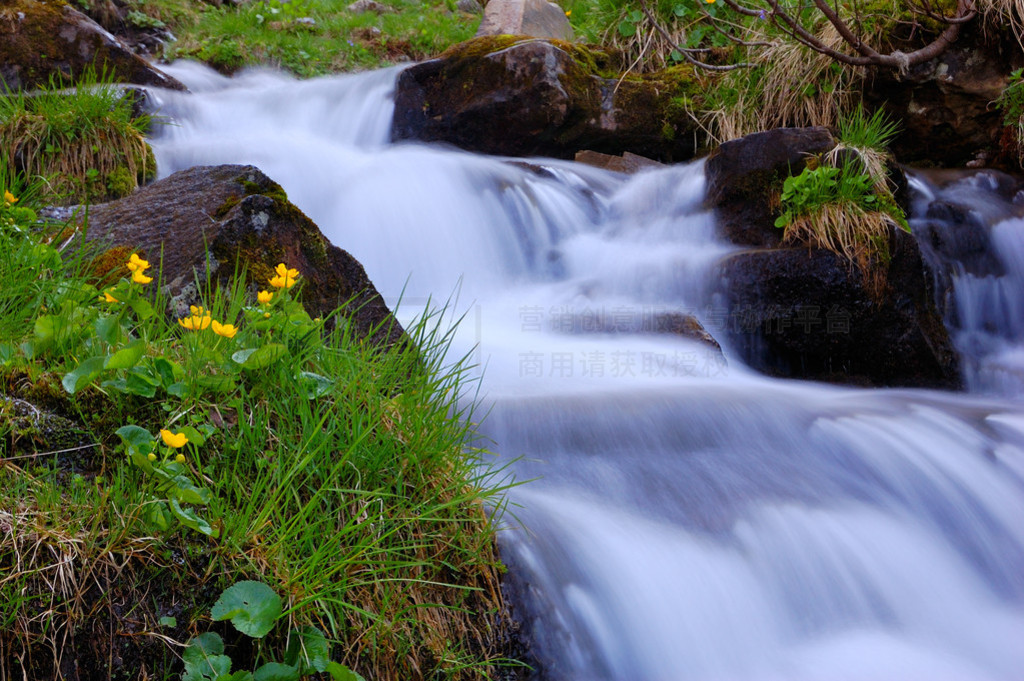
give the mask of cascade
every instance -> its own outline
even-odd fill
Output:
[[[1024,407],[1020,399],[1024,258],[1024,223],[1008,198],[1003,211],[974,211],[992,245],[967,265],[933,248],[935,270],[949,285],[944,308],[967,364],[971,393],[856,389],[766,378],[752,372],[730,353],[691,339],[650,332],[664,315],[693,314],[713,333],[720,322],[709,302],[717,260],[735,247],[715,241],[713,217],[702,210],[704,177],[700,162],[627,177],[562,161],[489,158],[445,148],[388,144],[394,70],[300,82],[265,71],[228,80],[191,64],[168,69],[195,93],[154,92],[159,112],[171,121],[153,141],[161,176],[196,164],[253,163],[273,177],[334,243],[356,255],[388,302],[413,310],[428,298],[449,300],[462,319],[453,354],[474,353],[483,369],[480,395],[489,414],[481,428],[488,445],[524,484],[512,488],[501,545],[515,607],[546,681],[680,681],[686,679],[806,679],[1019,680],[1024,664]],[[958,191],[985,206],[984,183],[941,186],[916,177],[915,231],[931,233],[951,220],[936,204]]]

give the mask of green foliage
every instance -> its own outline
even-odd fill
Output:
[[[181,681],[297,681],[304,676],[317,673],[327,673],[333,681],[366,681],[346,666],[330,661],[330,645],[322,631],[309,625],[291,630],[283,662],[265,662],[252,673],[243,670],[231,673],[232,659],[226,655],[223,641],[218,634],[210,632],[199,635],[190,641],[183,655],[185,670]],[[264,583],[255,581],[241,581],[226,589],[213,607],[210,615],[215,622],[229,619],[238,632],[254,638],[261,638],[269,633],[282,614],[282,602],[280,596]]]
[[[342,666],[324,662],[325,644],[344,645],[346,661],[369,678],[410,678],[426,669],[436,678],[483,679],[494,662],[482,656],[502,633],[497,610],[493,520],[484,513],[484,502],[501,509],[500,493],[480,451],[472,448],[472,405],[460,402],[462,365],[442,365],[447,339],[430,313],[410,329],[411,344],[385,351],[353,336],[344,318],[312,319],[291,294],[296,275],[278,268],[278,291],[254,299],[240,277],[232,288],[202,291],[203,305],[179,320],[165,318],[166,303],[138,254],[109,271],[118,281],[100,285],[84,255],[46,243],[50,232],[34,224],[31,201],[12,193],[3,210],[13,226],[0,232],[0,384],[39,399],[86,428],[102,454],[70,478],[59,454],[36,450],[32,439],[19,442],[26,467],[7,462],[0,470],[0,513],[19,508],[17,517],[2,517],[12,530],[0,535],[0,563],[17,554],[35,556],[0,586],[0,646],[9,651],[49,650],[48,634],[93,616],[177,628],[174,637],[196,629],[194,615],[178,610],[171,625],[155,599],[199,599],[225,575],[262,582],[288,598],[282,606],[294,630],[289,634],[267,633],[245,662],[255,672],[236,672],[227,678],[274,678],[292,668],[354,679]],[[88,614],[66,608],[76,595],[54,591],[37,578],[57,564],[78,571],[66,584],[94,584],[96,575],[117,575],[117,596],[135,599],[136,610],[124,614],[102,591]],[[209,637],[189,654],[192,678],[223,678],[224,651]],[[216,615],[249,622],[257,634],[266,626],[265,613],[225,601]],[[62,243],[73,243],[68,226],[58,226]],[[39,541],[47,550],[27,550]]]

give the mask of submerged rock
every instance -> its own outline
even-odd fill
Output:
[[[398,342],[405,336],[359,262],[345,251],[329,243],[314,223],[288,200],[282,188],[254,166],[225,165],[192,167],[148,186],[126,198],[92,207],[88,215],[88,240],[109,249],[117,247],[135,249],[152,262],[176,309],[169,312],[182,317],[199,299],[198,283],[208,279],[226,284],[242,267],[256,287],[265,288],[275,265],[281,261],[301,272],[303,284],[301,298],[311,316],[325,316],[342,305],[357,334],[384,345]]]
[[[628,151],[661,161],[681,161],[694,156],[696,123],[671,99],[698,87],[688,66],[644,77],[618,78],[606,71],[608,56],[570,43],[513,36],[491,36],[466,41],[432,60],[405,69],[397,81],[392,139],[449,143],[468,150],[492,154],[517,156],[540,155],[571,159],[581,148],[614,155]]]
[[[42,2],[38,0],[7,0],[0,9],[0,81],[9,90],[31,89],[49,85],[52,78],[65,78],[65,86],[79,79],[88,69],[119,82],[184,90],[184,85],[159,70],[137,55],[93,20],[66,4]]]
[[[730,255],[720,264],[723,286],[717,295],[726,323],[722,326],[732,345],[751,367],[772,375],[866,385],[958,388],[961,384],[957,357],[936,306],[932,282],[916,240],[904,231],[892,228],[888,238],[889,261],[874,263],[885,285],[880,290],[868,287],[866,275],[854,263],[830,251],[807,247],[788,247],[781,245],[781,230],[774,226],[779,192],[786,176],[802,171],[808,157],[822,154],[836,144],[824,128],[784,129],[755,134],[722,145],[707,161],[708,205],[716,211],[724,235],[734,243],[755,248]]]

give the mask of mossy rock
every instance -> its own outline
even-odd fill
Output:
[[[185,90],[184,86],[138,56],[92,20],[63,2],[43,2],[39,0],[6,0],[0,10],[0,81],[7,90],[42,88],[59,79],[64,86],[74,84],[85,72],[105,73],[112,81]]]
[[[440,141],[478,152],[517,156],[538,155],[571,158],[582,148],[609,154],[634,153],[662,161],[682,161],[693,157],[700,134],[698,125],[677,102],[699,90],[699,82],[694,73],[682,67],[646,77],[620,77],[611,70],[615,59],[609,53],[558,40],[543,40],[520,36],[483,36],[454,46],[438,58],[405,70],[398,80],[392,136],[396,140]]]
[[[90,208],[87,240],[102,253],[121,253],[129,247],[153,263],[171,303],[170,315],[185,316],[191,304],[200,303],[200,289],[208,282],[226,287],[236,271],[244,272],[253,291],[266,287],[276,265],[282,262],[302,272],[301,298],[311,316],[325,316],[342,306],[357,335],[384,346],[404,342],[405,335],[360,265],[351,255],[330,243],[313,222],[289,201],[282,187],[253,166],[224,165],[190,168],[147,186],[125,198]],[[96,267],[98,277],[118,269],[110,257],[99,255]]]

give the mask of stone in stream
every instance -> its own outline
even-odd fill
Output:
[[[726,335],[747,364],[770,375],[876,386],[908,386],[955,389],[961,385],[957,356],[936,306],[932,280],[913,235],[892,227],[888,236],[889,261],[875,263],[886,281],[881,292],[870,290],[859,267],[829,250],[782,245],[781,230],[773,226],[778,210],[778,195],[786,176],[802,171],[806,158],[827,152],[836,142],[825,128],[771,130],[725,143],[707,159],[707,203],[717,214],[722,235],[734,243],[753,248],[726,256],[719,266],[722,282],[716,305],[722,328],[708,329],[713,333]]]
[[[611,55],[567,42],[503,35],[477,38],[457,45],[436,58],[410,67],[398,77],[391,139],[449,143],[471,151],[498,155],[572,158],[581,148],[607,154],[621,154],[627,151],[665,162],[685,160],[694,156],[696,122],[672,101],[699,87],[689,66],[641,76],[613,77]]]

